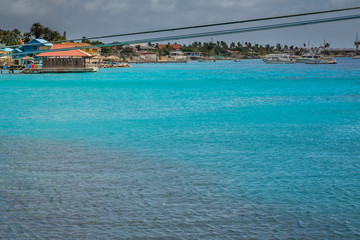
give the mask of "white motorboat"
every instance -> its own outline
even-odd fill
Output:
[[[330,57],[326,57],[319,55],[309,54],[305,54],[300,58],[296,59],[296,63],[314,64],[337,64],[337,62],[334,58]]]
[[[290,57],[290,55],[286,54],[269,54],[267,58],[263,59],[264,62],[268,64],[290,64],[295,63]]]

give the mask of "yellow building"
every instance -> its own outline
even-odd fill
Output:
[[[100,53],[101,48],[97,47],[93,47],[95,48],[89,48],[79,49],[93,56],[97,56],[101,54]],[[68,42],[64,42],[60,44],[67,44],[70,46],[68,47],[73,47],[74,43],[75,44],[75,47],[88,47],[93,45],[86,43],[75,43]]]

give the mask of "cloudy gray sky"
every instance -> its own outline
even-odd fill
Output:
[[[24,32],[28,31],[33,22],[38,22],[62,33],[66,30],[68,39],[123,33],[138,31],[159,29],[246,19],[314,11],[348,7],[360,6],[360,0],[0,0],[0,29],[11,29],[16,28]],[[312,46],[318,46],[325,40],[330,42],[332,47],[353,47],[356,32],[360,32],[360,19],[347,21],[284,29],[213,37],[214,41],[222,40],[230,42],[245,41],[262,44],[268,43],[273,44],[279,43],[299,46],[310,41]],[[350,14],[360,14],[360,10],[317,16],[312,18],[335,16]],[[276,22],[266,22],[253,24],[231,26],[235,28],[269,24]],[[185,40],[176,42],[187,43],[197,40],[209,42],[211,37],[197,39]],[[115,38],[102,41],[109,42],[130,40],[130,38],[119,39]],[[304,17],[285,20],[292,21],[308,19]],[[143,38],[139,35],[137,39]]]

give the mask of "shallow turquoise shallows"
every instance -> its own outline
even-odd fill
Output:
[[[35,75],[0,74],[0,238],[38,239],[290,239],[360,239],[360,60],[343,58],[335,65],[267,65],[259,60],[204,62],[190,62],[186,64],[144,64],[125,69],[102,69],[96,73]]]

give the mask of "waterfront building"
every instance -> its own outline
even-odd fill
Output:
[[[52,48],[53,44],[43,39],[34,39],[24,45],[21,45],[16,51],[20,54],[14,55],[13,54],[13,58],[17,60],[22,60],[20,59],[26,56],[33,57],[34,59],[34,61],[39,62],[40,60],[40,58],[35,56],[39,53],[36,53],[36,51],[43,50],[49,50]],[[19,64],[21,64],[21,61],[18,61]]]
[[[85,68],[86,66],[86,59],[88,59],[92,57],[90,54],[78,49],[77,49],[72,50],[59,51],[51,52],[47,52],[41,53],[36,55],[37,58],[41,58],[42,60],[42,67],[45,68]],[[72,47],[74,45],[66,44],[53,44],[53,46],[52,50]]]
[[[155,48],[151,46],[147,46],[149,45],[146,43],[138,43],[134,44],[131,44],[123,45],[123,48],[132,48],[135,52],[140,51],[145,51],[154,50]]]
[[[145,60],[153,61],[157,61],[158,57],[158,53],[154,52],[152,52],[140,51],[136,53],[139,55],[140,59]]]
[[[14,49],[6,47],[2,47],[4,48],[0,48],[0,54],[3,55],[11,54],[14,50]]]
[[[201,58],[202,58],[202,54],[199,52],[184,52],[185,56],[186,54],[187,60],[197,60]]]
[[[184,52],[183,52],[180,50],[176,50],[169,53],[171,59],[175,60],[176,61],[186,61],[187,57]]]

